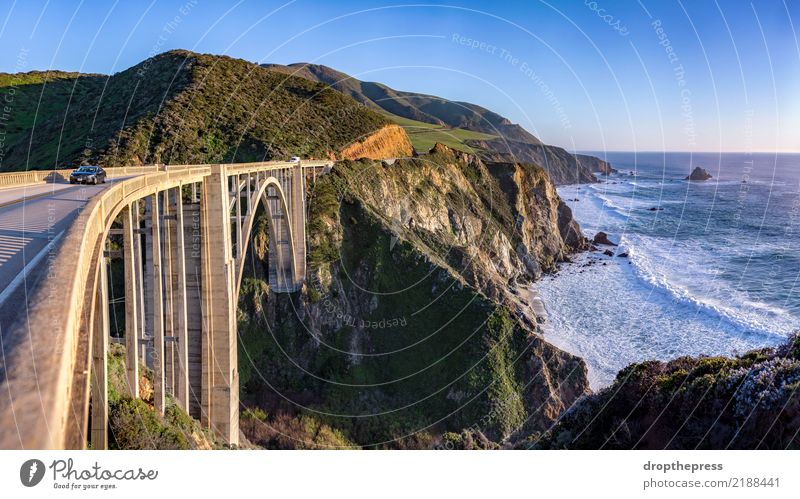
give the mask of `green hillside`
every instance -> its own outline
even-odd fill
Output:
[[[243,60],[171,50],[112,76],[86,75],[71,73],[32,73],[0,76],[0,93],[15,97],[7,117],[1,169],[5,171],[46,168],[88,162],[111,166],[131,164],[235,162],[256,161],[298,155],[308,157],[328,157],[348,144],[390,122],[384,115],[361,106],[346,96],[303,78],[280,75]]]
[[[380,83],[361,81],[337,70],[321,65],[297,63],[288,66],[268,64],[262,66],[274,71],[306,78],[323,83],[373,109],[381,109],[393,115],[420,122],[485,133],[511,140],[540,145],[540,141],[521,127],[512,123],[506,118],[483,107],[471,103],[452,101],[439,97],[419,93],[399,91]]]
[[[390,114],[386,114],[392,121],[403,127],[417,151],[428,151],[437,143],[441,143],[454,149],[473,154],[479,150],[469,145],[467,141],[476,141],[497,139],[495,135],[458,128],[451,128],[441,125],[422,122]]]

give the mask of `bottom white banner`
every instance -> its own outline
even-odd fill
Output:
[[[800,497],[799,454],[793,451],[351,451],[9,451],[0,451],[0,485],[3,497],[16,498],[97,496],[102,497],[164,497],[169,494],[232,498],[231,494],[258,493],[258,497],[294,495],[298,497],[429,497],[438,493],[445,497],[499,497],[523,494],[527,496],[576,497],[580,494],[615,498],[664,497]]]

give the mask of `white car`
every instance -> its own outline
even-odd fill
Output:
[[[294,156],[289,159],[289,162],[300,162],[300,157],[296,156]]]

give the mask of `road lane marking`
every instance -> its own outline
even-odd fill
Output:
[[[55,247],[56,244],[60,239],[64,233],[63,230],[58,234],[30,261],[28,263],[0,294],[0,308],[5,302],[24,281],[27,276],[39,263],[50,250]]]

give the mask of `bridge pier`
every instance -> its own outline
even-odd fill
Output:
[[[123,245],[125,300],[125,332],[126,358],[126,374],[128,395],[137,399],[139,395],[139,335],[141,317],[139,304],[140,296],[140,279],[139,272],[141,251],[138,251],[139,258],[137,258],[137,244],[139,237],[137,233],[139,217],[138,208],[138,203],[134,202],[123,210],[122,214],[123,226]]]
[[[199,420],[204,419],[201,401],[204,384],[203,379],[203,329],[204,320],[201,299],[202,290],[201,261],[202,249],[201,240],[201,215],[199,198],[195,197],[192,203],[184,206],[184,215],[186,223],[184,225],[185,257],[186,279],[185,277],[187,316],[187,358],[188,400],[189,404],[187,410],[189,414]]]
[[[290,218],[293,228],[292,234],[293,236],[292,255],[294,259],[294,275],[292,276],[294,292],[300,288],[305,280],[306,272],[306,195],[305,176],[300,162],[291,170],[291,179],[290,188],[285,190],[286,194],[290,199],[289,204],[291,212]]]
[[[98,256],[98,263],[96,272],[91,341],[92,345],[91,384],[91,429],[90,436],[93,449],[99,450],[108,448],[108,373],[107,359],[109,336],[109,310],[106,256],[101,252]]]
[[[165,404],[164,342],[163,284],[162,279],[161,232],[159,200],[158,193],[146,197],[145,202],[148,230],[146,236],[147,269],[146,273],[149,287],[146,291],[148,308],[147,312],[148,334],[146,339],[152,342],[152,366],[154,374],[153,388],[154,392],[154,407],[160,414],[164,414]]]
[[[168,191],[168,201],[174,217],[169,226],[170,237],[173,241],[172,250],[169,256],[170,260],[172,287],[171,285],[173,318],[172,323],[172,333],[175,339],[174,358],[174,397],[177,404],[185,411],[189,411],[188,351],[187,306],[186,273],[186,255],[184,218],[182,186]]]
[[[231,215],[227,174],[224,165],[212,165],[210,174],[203,183],[201,203],[202,215],[202,240],[203,254],[202,272],[203,344],[203,376],[202,411],[204,419],[212,429],[228,443],[234,445],[239,442],[239,411],[237,353],[237,342],[234,263],[232,254]]]
[[[172,221],[173,217],[169,200],[169,189],[160,192],[158,196],[161,203],[161,241],[163,297],[164,350],[164,363],[165,395],[175,396],[175,360],[176,338],[174,328],[174,304],[172,256],[173,252]]]

